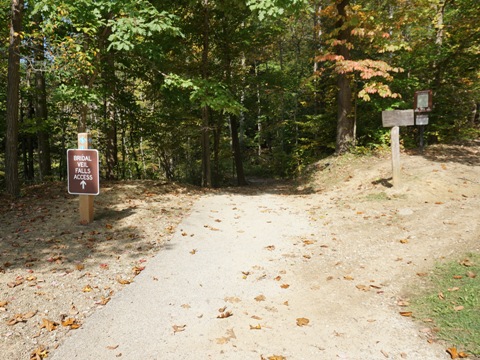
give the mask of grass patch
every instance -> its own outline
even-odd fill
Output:
[[[417,319],[432,319],[438,338],[446,341],[449,345],[465,351],[476,356],[480,356],[480,254],[471,253],[461,260],[438,265],[428,279],[425,289],[411,299],[411,308]]]

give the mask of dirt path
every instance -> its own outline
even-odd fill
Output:
[[[112,300],[108,307],[96,313],[54,353],[53,359],[110,359],[116,356],[128,359],[259,359],[280,356],[290,359],[446,359],[445,347],[427,341],[430,333],[399,314],[398,302],[413,278],[430,267],[433,261],[455,244],[465,246],[466,237],[443,240],[437,237],[455,224],[463,234],[478,234],[475,214],[449,214],[448,205],[439,200],[435,203],[409,199],[408,191],[388,194],[382,188],[382,197],[371,200],[356,196],[336,198],[344,191],[304,196],[292,196],[262,193],[245,195],[220,194],[203,197],[194,207],[191,215],[183,221],[164,252],[160,253],[134,283]],[[472,210],[479,200],[464,197],[461,208]],[[419,228],[417,221],[430,221]]]
[[[414,292],[435,262],[462,257],[470,251],[480,251],[480,153],[477,147],[434,148],[424,156],[402,156],[402,188],[389,188],[390,162],[388,158],[338,158],[319,163],[315,178],[308,182],[308,192],[294,193],[291,188],[261,186],[233,192],[215,192],[203,194],[173,233],[175,216],[180,216],[197,195],[185,197],[179,189],[165,194],[151,186],[143,188],[112,187],[102,201],[105,207],[91,232],[64,223],[40,243],[41,234],[51,230],[42,222],[29,232],[25,231],[33,214],[22,215],[22,226],[6,214],[3,221],[17,234],[7,236],[0,249],[14,259],[2,276],[5,282],[27,276],[22,265],[26,258],[39,257],[27,271],[39,278],[32,288],[28,278],[6,291],[5,322],[17,313],[37,308],[34,317],[10,326],[0,325],[1,340],[11,359],[27,359],[28,347],[44,344],[53,360],[74,359],[273,359],[447,359],[446,346],[437,340],[431,324],[401,316],[410,293]],[[66,313],[82,322],[79,329],[41,327],[43,318],[55,319]],[[134,279],[127,276],[132,267],[144,269]],[[119,284],[118,278],[135,280],[129,285]],[[58,214],[66,211],[58,201]],[[93,286],[91,292],[85,292],[87,282]],[[117,207],[120,196],[125,208]],[[20,240],[27,235],[25,249]]]

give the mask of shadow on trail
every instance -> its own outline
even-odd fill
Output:
[[[7,270],[20,269],[43,270],[47,268],[68,269],[89,259],[95,258],[102,261],[116,255],[132,258],[145,256],[153,246],[145,238],[142,227],[124,225],[124,220],[135,215],[143,208],[149,209],[153,204],[158,211],[152,212],[151,224],[155,223],[154,217],[169,216],[176,217],[179,210],[171,206],[166,194],[177,194],[177,186],[169,184],[165,185],[152,182],[144,183],[140,181],[135,183],[119,182],[103,183],[100,195],[95,197],[94,203],[95,213],[93,222],[86,225],[80,224],[78,196],[68,194],[64,183],[58,182],[32,186],[25,188],[25,195],[18,199],[12,199],[6,196],[0,196],[0,274]],[[161,243],[154,246],[162,247]]]
[[[423,153],[417,150],[407,152],[411,155],[415,155],[422,156],[428,160],[441,163],[452,162],[458,163],[471,166],[480,166],[480,139],[459,144],[449,145],[443,144],[428,146]]]
[[[248,186],[231,186],[212,190],[213,193],[226,194],[237,194],[249,196],[264,195],[264,194],[281,195],[299,195],[311,193],[311,189],[298,190],[299,183],[292,180],[281,180],[265,178],[247,178]]]

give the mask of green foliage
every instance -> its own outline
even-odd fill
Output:
[[[367,152],[389,146],[389,132],[381,126],[381,110],[413,108],[413,95],[416,90],[432,89],[434,96],[434,108],[424,134],[428,142],[451,141],[479,137],[479,124],[474,122],[472,109],[480,100],[479,51],[480,47],[479,2],[474,0],[439,1],[412,0],[407,7],[389,0],[350,0],[346,18],[339,19],[335,1],[278,0],[216,1],[168,0],[114,1],[106,0],[40,0],[27,4],[22,47],[22,111],[26,115],[35,97],[35,73],[40,70],[47,80],[48,121],[53,165],[59,178],[65,175],[65,149],[76,146],[76,131],[80,122],[85,122],[95,138],[96,146],[109,160],[117,178],[158,177],[201,183],[201,157],[202,109],[208,108],[210,144],[219,184],[233,176],[230,120],[235,117],[239,124],[238,133],[247,175],[295,176],[306,166],[336,149],[338,74],[348,75],[353,93],[351,98],[356,124],[356,152]],[[0,115],[5,112],[7,63],[8,27],[3,26],[0,49],[5,54],[0,61]],[[25,119],[21,131],[34,139],[41,128],[33,119]],[[413,128],[401,129],[404,146],[416,146],[417,131]],[[9,1],[1,0],[0,18],[5,25],[9,20]],[[339,45],[349,49],[350,59],[338,54]],[[5,126],[0,121],[0,143],[4,142]],[[339,33],[348,29],[346,40],[338,42]],[[44,61],[38,58],[38,44],[44,52]],[[444,4],[442,25],[439,11]],[[209,52],[203,57],[206,44]]]
[[[306,0],[247,0],[247,6],[253,11],[258,12],[258,19],[261,21],[267,18],[275,18],[279,17],[283,15],[288,11],[298,11],[305,7],[309,2]]]

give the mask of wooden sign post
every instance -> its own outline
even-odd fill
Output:
[[[400,159],[399,126],[407,126],[414,125],[414,109],[410,110],[402,110],[382,111],[382,122],[384,127],[391,127],[391,140],[392,160],[393,186],[398,188],[401,184],[400,173],[401,175],[400,166]]]
[[[94,195],[79,195],[79,202],[80,224],[87,224],[92,222],[94,217]],[[92,145],[92,139],[90,133],[78,133],[78,149],[91,149]]]

